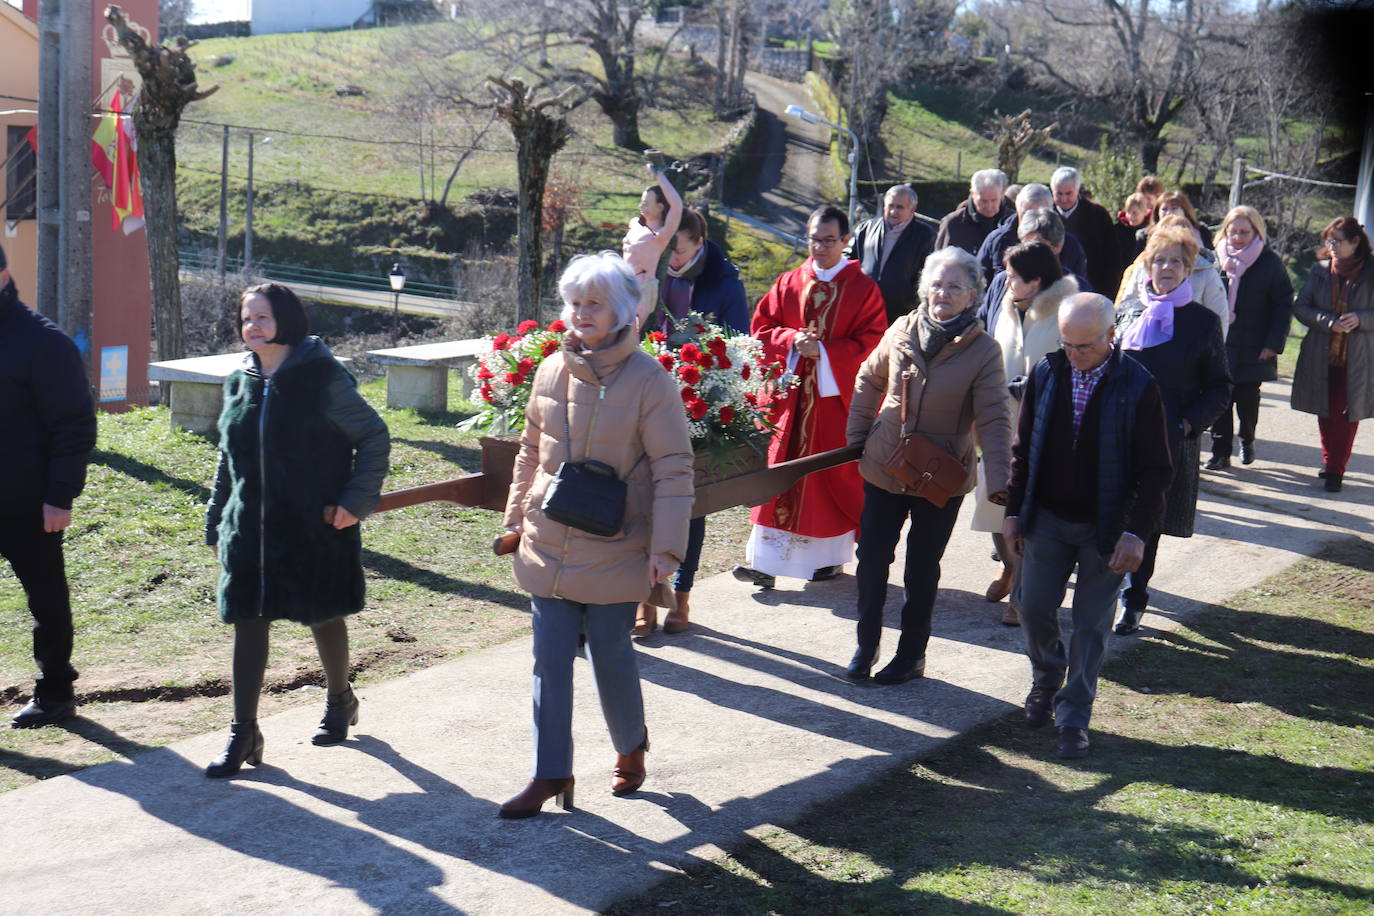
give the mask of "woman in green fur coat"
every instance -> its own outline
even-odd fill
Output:
[[[206,768],[207,777],[230,777],[246,762],[259,764],[264,743],[255,718],[265,672],[270,621],[288,619],[311,627],[327,681],[327,706],[312,743],[320,745],[342,742],[358,717],[358,703],[348,682],[349,654],[345,616],[362,610],[364,597],[359,521],[375,508],[387,470],[390,442],[386,424],[358,393],[355,380],[318,337],[310,336],[301,301],[286,286],[270,283],[249,287],[241,296],[238,317],[241,336],[249,352],[243,367],[226,378],[219,428],[220,455],[206,521],[206,539],[221,563],[217,600],[222,621],[234,625],[233,682],[234,718],[226,751]]]

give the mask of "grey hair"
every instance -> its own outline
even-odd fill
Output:
[[[1050,209],[1037,208],[1027,212],[1018,220],[1018,238],[1024,240],[1029,234],[1035,234],[1044,240],[1053,248],[1057,249],[1064,244],[1066,232],[1065,224],[1059,214]]]
[[[918,203],[918,195],[914,188],[907,184],[897,184],[888,188],[884,195],[884,203],[895,194],[900,193],[905,193],[913,209],[917,207]]]
[[[1008,186],[1008,176],[1000,169],[990,168],[977,171],[971,176],[970,185],[971,192],[976,193],[994,187],[1000,192],[1004,192]]]
[[[975,257],[963,249],[955,246],[950,246],[934,252],[927,257],[918,282],[918,303],[926,304],[934,277],[946,266],[952,264],[962,268],[967,275],[968,283],[972,295],[970,308],[982,300],[985,287],[985,282],[982,269]]]
[[[1096,318],[1100,333],[1104,333],[1115,325],[1115,307],[1111,299],[1096,293],[1078,293],[1065,298],[1058,309],[1057,318],[1061,326],[1065,323],[1074,321],[1080,316]]]
[[[618,252],[604,250],[594,254],[580,255],[572,259],[559,279],[559,291],[564,303],[560,316],[567,326],[572,327],[573,312],[572,303],[577,297],[592,296],[603,301],[613,309],[617,322],[611,329],[612,333],[630,324],[636,315],[640,294],[640,285],[633,271]]]
[[[1030,183],[1023,186],[1017,196],[1016,207],[1018,213],[1023,213],[1031,209],[1047,207],[1053,203],[1053,195],[1048,186],[1037,183]]]
[[[1053,172],[1050,183],[1053,188],[1071,182],[1076,185],[1081,185],[1081,175],[1078,169],[1067,166],[1061,166]]]

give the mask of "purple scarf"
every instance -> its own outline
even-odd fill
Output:
[[[1156,295],[1149,280],[1141,285],[1145,309],[1133,322],[1121,338],[1121,347],[1126,350],[1140,351],[1170,341],[1173,335],[1173,314],[1175,309],[1192,301],[1193,291],[1190,279],[1185,278],[1179,286],[1164,296]]]

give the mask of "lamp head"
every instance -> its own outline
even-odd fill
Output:
[[[389,276],[390,284],[393,291],[398,292],[402,291],[406,282],[406,277],[400,266],[399,262],[395,262]]]

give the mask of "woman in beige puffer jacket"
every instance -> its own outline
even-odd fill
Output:
[[[965,494],[974,489],[975,453],[973,431],[975,424],[995,502],[1004,505],[1011,444],[1010,402],[1001,348],[978,324],[974,307],[982,295],[983,274],[976,260],[964,250],[951,247],[932,253],[925,263],[918,289],[919,307],[893,324],[859,370],[846,430],[847,443],[865,445],[858,469],[865,482],[858,548],[858,648],[846,672],[852,680],[867,679],[878,649],[889,571],[904,522],[910,517],[904,573],[905,597],[901,615],[901,634],[894,658],[872,678],[877,684],[897,684],[923,675],[942,558]],[[883,466],[906,432],[920,432],[961,462],[966,474],[958,493],[940,507],[910,491]],[[900,419],[903,399],[907,404],[905,430]]]
[[[624,261],[611,252],[575,258],[559,281],[568,331],[559,352],[546,359],[536,372],[506,508],[505,527],[521,537],[514,559],[514,578],[532,597],[534,640],[534,719],[536,751],[534,777],[524,791],[500,807],[502,818],[533,817],[547,799],[558,795],[568,808],[573,787],[571,730],[573,661],[583,635],[617,757],[612,780],[613,795],[635,792],[645,779],[644,756],[648,744],[636,658],[630,635],[637,605],[677,567],[686,551],[688,522],[694,497],[691,440],[678,386],[660,364],[639,348],[633,318],[638,299],[638,283]],[[590,459],[610,465],[627,484],[626,512],[621,532],[606,538],[567,526],[547,517],[540,506],[562,462]]]

